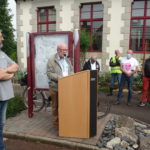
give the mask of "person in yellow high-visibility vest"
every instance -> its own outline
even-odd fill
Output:
[[[112,96],[113,94],[114,84],[117,77],[118,83],[119,86],[120,82],[122,71],[120,69],[120,63],[122,59],[122,57],[120,55],[120,51],[119,50],[115,50],[115,56],[111,57],[109,64],[109,65],[111,68],[111,76],[110,87],[108,96]]]

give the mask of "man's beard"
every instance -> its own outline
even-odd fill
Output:
[[[0,43],[0,50],[3,46],[3,43]]]

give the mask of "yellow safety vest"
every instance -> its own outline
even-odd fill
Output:
[[[111,67],[111,73],[122,73],[121,69],[120,71],[120,66],[113,66],[115,67]],[[116,63],[116,57],[115,56],[113,57],[112,58],[113,63]],[[119,60],[123,59],[121,58],[123,57],[119,57]]]

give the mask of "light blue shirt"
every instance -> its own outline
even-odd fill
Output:
[[[62,71],[62,73],[63,77],[68,76],[69,67],[67,62],[66,62],[65,58],[60,59],[59,57],[59,63],[61,67]]]

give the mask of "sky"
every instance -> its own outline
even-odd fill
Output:
[[[15,0],[8,0],[8,8],[12,9],[11,10],[10,14],[13,15],[12,22],[12,26],[13,24],[14,29],[16,29],[16,4]]]

